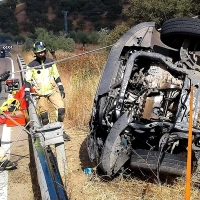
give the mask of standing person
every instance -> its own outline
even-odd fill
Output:
[[[48,101],[53,105],[57,112],[57,121],[63,122],[65,114],[65,108],[63,99],[65,98],[65,92],[56,65],[52,59],[46,57],[46,47],[44,43],[38,40],[33,46],[33,51],[36,58],[31,62],[28,65],[25,77],[25,93],[26,99],[30,99],[30,87],[32,86],[39,98],[36,104],[36,108],[39,113],[40,118],[43,125],[45,125],[49,123],[48,105]],[[70,137],[69,137],[64,130],[63,137],[65,141],[70,141]]]

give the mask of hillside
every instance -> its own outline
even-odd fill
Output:
[[[76,11],[67,11],[66,19],[62,10],[61,12],[59,7],[63,4],[55,6],[51,1],[47,1],[46,8],[42,10],[39,10],[37,5],[34,4],[34,0],[31,4],[27,2],[28,3],[23,3],[17,4],[14,12],[16,19],[17,17],[17,22],[19,26],[19,33],[26,37],[27,32],[32,32],[35,27],[42,27],[48,30],[52,30],[55,32],[62,30],[63,31],[67,29],[69,31],[76,31],[80,30],[86,33],[90,32],[92,30],[99,30],[106,27],[112,29],[123,21],[121,18],[120,13],[122,13],[122,9],[127,7],[127,3],[123,5],[118,12],[113,12],[113,14],[109,16],[109,14],[106,10],[105,11],[92,11],[92,15],[89,15],[89,11],[84,13],[84,9],[80,13]],[[83,6],[90,8],[90,7],[86,5]]]
[[[17,19],[19,25],[20,31],[23,36],[25,36],[28,34],[26,33],[28,32],[24,31],[24,27],[22,23],[25,22],[30,22],[26,13],[26,5],[25,3],[21,3],[17,5],[15,9],[15,12],[14,13]],[[50,21],[54,19],[55,19],[56,16],[53,12],[53,11],[52,7],[49,7],[48,10],[47,16]]]
[[[18,21],[19,26],[21,34],[24,36],[26,36],[27,32],[25,32],[22,25],[21,24],[20,26],[21,22],[28,21],[25,9],[26,7],[27,6],[23,3],[19,4],[16,6],[15,12],[14,12],[16,17]]]

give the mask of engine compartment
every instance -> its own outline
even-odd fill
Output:
[[[166,173],[180,175],[184,175],[186,168],[187,146],[188,135],[189,115],[190,108],[189,106],[191,85],[194,85],[193,114],[193,139],[192,143],[193,153],[192,166],[194,171],[196,168],[200,150],[200,86],[200,74],[197,48],[194,44],[193,32],[183,33],[185,38],[182,42],[182,37],[178,44],[182,44],[179,49],[173,49],[174,44],[172,42],[172,48],[163,43],[159,38],[164,38],[167,43],[171,44],[167,37],[180,40],[175,33],[176,27],[160,34],[155,28],[155,23],[142,23],[132,28],[123,36],[119,40],[112,49],[102,74],[94,101],[90,123],[90,133],[87,139],[87,146],[90,159],[97,164],[97,168],[101,169],[105,174],[110,176],[114,175],[124,168],[141,169],[148,170],[150,165],[152,170],[159,170],[160,173]],[[177,25],[184,20],[177,19],[177,24],[173,22],[173,26]],[[195,34],[200,38],[200,32]],[[166,30],[165,25],[162,29]],[[190,19],[192,23],[194,19]]]

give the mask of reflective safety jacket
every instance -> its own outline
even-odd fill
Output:
[[[43,62],[40,60],[36,58],[36,59],[29,63],[27,67],[28,70],[26,71],[25,78],[25,91],[30,91],[30,87],[32,86],[37,94],[40,95],[51,95],[58,87],[62,85],[58,71],[56,65],[53,60],[49,58],[45,58],[45,59]]]

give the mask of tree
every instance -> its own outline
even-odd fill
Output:
[[[92,44],[97,45],[99,41],[100,35],[97,31],[92,31],[88,36],[89,43]]]
[[[18,35],[19,33],[19,27],[17,23],[17,19],[14,14],[12,10],[13,9],[11,9],[7,7],[6,8],[6,4],[2,4],[1,6],[0,4],[0,17],[1,15],[0,26],[1,30],[6,33],[11,33],[13,35]]]
[[[45,40],[46,37],[49,37],[49,34],[46,29],[42,28],[36,28],[35,31],[35,33],[37,37],[37,39],[41,40]]]
[[[89,41],[89,40],[86,33],[82,32],[83,31],[78,31],[76,37],[78,42],[81,43],[82,43],[83,47],[85,47],[85,43],[86,45]]]
[[[40,13],[44,13],[48,12],[47,4],[46,3],[48,2],[44,1],[30,0],[26,1],[26,3],[27,7],[26,5],[26,11],[27,15],[31,14],[33,11],[36,12]]]
[[[75,47],[75,43],[73,39],[71,38],[66,38],[63,32],[60,32],[59,35],[55,35],[52,31],[48,32],[46,29],[42,28],[36,28],[34,34],[29,34],[28,37],[29,37],[26,41],[23,49],[25,50],[30,48],[30,43],[32,48],[33,44],[36,40],[41,41],[45,43],[48,51],[52,54],[52,55],[56,60],[56,54],[55,54],[57,50],[69,51],[70,52],[74,51]]]
[[[48,30],[52,30],[57,33],[60,31],[64,31],[65,27],[64,21],[64,17],[62,15],[62,18],[56,18],[52,20],[48,28]],[[69,21],[68,19],[68,28],[72,27],[71,26],[70,22]]]
[[[76,25],[77,25],[76,29],[77,27],[77,30],[82,30],[82,32],[84,28],[86,23],[85,22],[84,20],[78,20]]]
[[[113,30],[112,30],[108,36],[106,37],[104,42],[106,43],[103,45],[111,45],[117,42],[117,41],[124,33],[130,29],[130,28],[126,23],[122,23],[122,24],[118,26]]]
[[[15,9],[17,4],[17,0],[7,0],[6,3],[7,6],[13,10]]]
[[[106,17],[109,19],[113,19],[119,17],[119,16],[122,12],[122,5],[119,4],[119,1],[113,0],[107,1],[111,4],[108,5]]]
[[[22,47],[22,51],[28,51],[32,50],[33,46],[33,42],[34,43],[32,39],[31,38],[27,38],[23,46]]]
[[[102,46],[104,46],[106,44],[105,41],[108,36],[110,31],[108,30],[110,29],[104,28],[100,28],[102,29],[98,32],[99,36],[98,43]]]
[[[68,12],[72,12],[76,9],[77,5],[77,2],[73,0],[66,0],[68,1],[64,0],[61,0],[59,5],[60,9],[58,10],[67,10]]]
[[[25,42],[26,41],[24,37],[21,35],[19,35],[15,37],[14,42],[17,42],[15,43],[21,44]]]
[[[64,34],[61,32],[60,33],[60,34],[58,38],[57,37],[57,41],[59,49],[61,49],[68,52],[73,52],[75,48],[75,43],[73,39],[71,38],[66,38]]]
[[[46,27],[49,21],[48,20],[47,16],[36,11],[33,11],[33,12],[29,14],[29,18],[32,23],[35,27]]]
[[[132,26],[138,24],[138,23],[151,21],[155,22],[157,27],[160,28],[164,21],[165,21],[171,18],[182,17],[192,17],[198,14],[199,10],[199,3],[197,3],[197,0],[164,0],[130,0],[130,6],[128,10],[124,11],[124,14],[129,18],[131,27]]]

